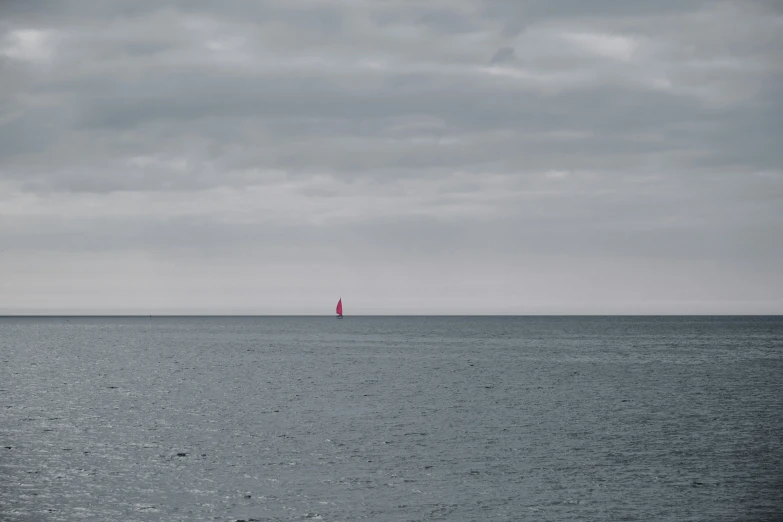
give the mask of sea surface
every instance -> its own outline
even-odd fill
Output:
[[[168,521],[307,520],[452,521],[521,520],[758,521],[783,519],[783,317],[345,317],[181,317],[27,318],[0,318],[0,521]]]

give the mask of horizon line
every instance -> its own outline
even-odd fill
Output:
[[[343,318],[400,317],[783,317],[783,313],[618,313],[522,313],[518,314],[468,313],[436,313],[424,314],[361,314],[343,315]],[[8,314],[0,313],[0,318],[54,318],[61,317],[104,318],[215,318],[223,317],[228,318],[298,318],[309,317],[316,318],[337,317],[336,314],[249,314],[245,313],[237,314],[219,313],[215,314],[203,313],[196,313],[132,314],[121,313],[115,314],[63,313],[30,313]]]

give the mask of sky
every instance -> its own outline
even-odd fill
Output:
[[[332,314],[339,296],[349,314],[782,314],[783,301],[783,4],[777,0],[590,0],[264,0],[118,0],[114,2],[4,0],[0,2],[0,314]]]

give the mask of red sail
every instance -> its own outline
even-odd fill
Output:
[[[341,297],[338,301],[337,305],[336,310],[337,315],[342,316],[342,304]]]

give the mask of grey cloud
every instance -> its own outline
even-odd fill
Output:
[[[556,2],[552,2],[545,0],[530,0],[522,2],[514,0],[483,0],[483,12],[489,16],[507,18],[519,18],[528,17],[529,19],[562,17],[567,18],[580,17],[611,18],[618,17],[656,15],[672,13],[692,12],[707,4],[710,0],[694,0],[687,2],[683,2],[675,0],[665,0],[652,4],[645,2],[625,2],[621,0],[599,0],[592,2],[581,2],[577,0],[563,0]]]
[[[513,60],[515,53],[514,47],[507,46],[499,49],[494,53],[490,60],[492,64],[507,62]]]
[[[759,299],[777,298],[759,278],[780,282],[770,262],[782,253],[775,240],[781,227],[781,113],[780,10],[775,2],[721,3],[702,1],[627,2],[617,0],[548,2],[436,0],[427,3],[190,1],[48,2],[9,0],[0,4],[0,240],[17,253],[44,251],[67,257],[129,251],[148,252],[155,259],[197,264],[221,256],[251,273],[266,261],[285,264],[304,258],[332,263],[349,256],[355,273],[368,274],[372,264],[392,259],[415,275],[469,291],[473,284],[458,277],[468,265],[484,272],[494,267],[522,286],[527,265],[581,273],[581,266],[604,263],[602,278],[611,283],[611,273],[631,273],[633,263],[659,264],[683,282],[694,263],[713,263],[727,279],[754,267],[759,271],[745,280]],[[632,287],[655,293],[665,277],[640,275]],[[740,279],[726,295],[747,298]],[[437,264],[453,271],[448,279],[438,279]],[[706,278],[700,291],[718,295]]]
[[[419,17],[418,21],[434,29],[449,32],[469,32],[476,31],[479,26],[465,14],[446,9],[428,11],[424,13]]]

